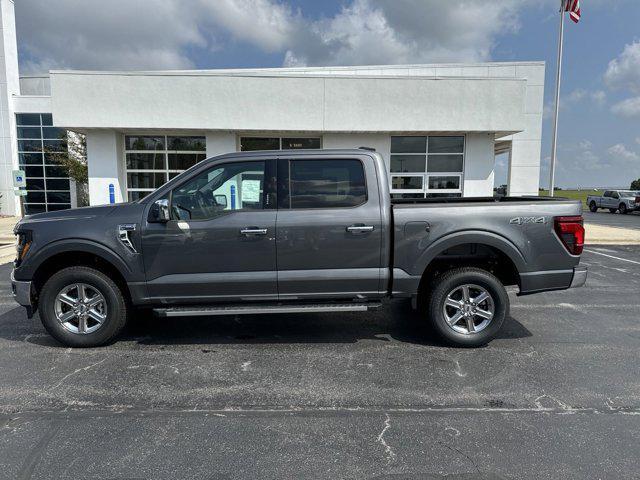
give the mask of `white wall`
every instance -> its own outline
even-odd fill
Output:
[[[15,114],[13,107],[13,95],[19,94],[19,84],[17,46],[15,27],[14,3],[10,0],[0,0],[0,175],[1,213],[11,215],[16,215],[20,213],[20,198],[14,195],[12,170],[18,168]]]
[[[493,196],[495,162],[494,145],[495,143],[493,134],[484,133],[480,134],[471,133],[466,135],[465,154],[464,188],[463,193],[465,197],[474,197]]]
[[[516,78],[491,78],[363,77],[359,76],[343,77],[229,75],[200,72],[127,73],[73,72],[58,72],[51,73],[53,115],[57,126],[70,128],[169,129],[263,131],[377,132],[470,131],[517,132],[525,128],[523,116],[526,81]]]
[[[521,66],[517,68],[516,75],[527,80],[524,115],[525,119],[525,128],[522,132],[512,135],[512,149],[510,159],[508,178],[508,194],[513,196],[530,195],[537,195],[540,182],[540,171],[543,111],[544,101],[544,79],[545,71],[544,66],[532,67]]]
[[[389,164],[391,135],[387,134],[325,134],[323,136],[322,147],[330,149],[334,148],[345,149],[364,147],[374,148],[377,152],[381,154],[385,161],[388,171],[389,169]]]
[[[235,132],[208,132],[206,135],[206,153],[208,158],[211,157],[227,153],[234,152],[237,150],[236,136]]]
[[[123,138],[122,134],[109,130],[103,131],[90,131],[86,132],[88,173],[89,177],[89,196],[91,205],[109,204],[109,184],[113,184],[115,189],[115,203],[126,201],[125,190],[126,181],[124,169],[123,148]]]

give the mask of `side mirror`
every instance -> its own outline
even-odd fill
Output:
[[[217,205],[225,208],[227,207],[227,199],[226,195],[215,195],[214,197]]]
[[[169,203],[168,199],[162,199],[155,201],[151,207],[148,221],[151,223],[167,223],[170,219],[170,212]]]

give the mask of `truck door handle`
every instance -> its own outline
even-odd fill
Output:
[[[350,233],[356,234],[361,233],[365,233],[374,231],[374,226],[360,225],[353,225],[346,228],[346,231]]]
[[[240,230],[240,234],[248,236],[253,235],[266,235],[267,233],[267,228],[253,227],[247,227]]]

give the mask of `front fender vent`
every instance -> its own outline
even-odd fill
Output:
[[[131,232],[134,232],[136,229],[136,224],[123,224],[118,226],[118,236],[120,241],[130,252],[134,253],[138,253],[133,244],[131,240]]]

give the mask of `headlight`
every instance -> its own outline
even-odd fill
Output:
[[[17,268],[20,264],[27,254],[32,244],[33,239],[31,231],[20,231],[16,233],[17,237],[16,247],[17,253],[16,259],[14,263]]]

